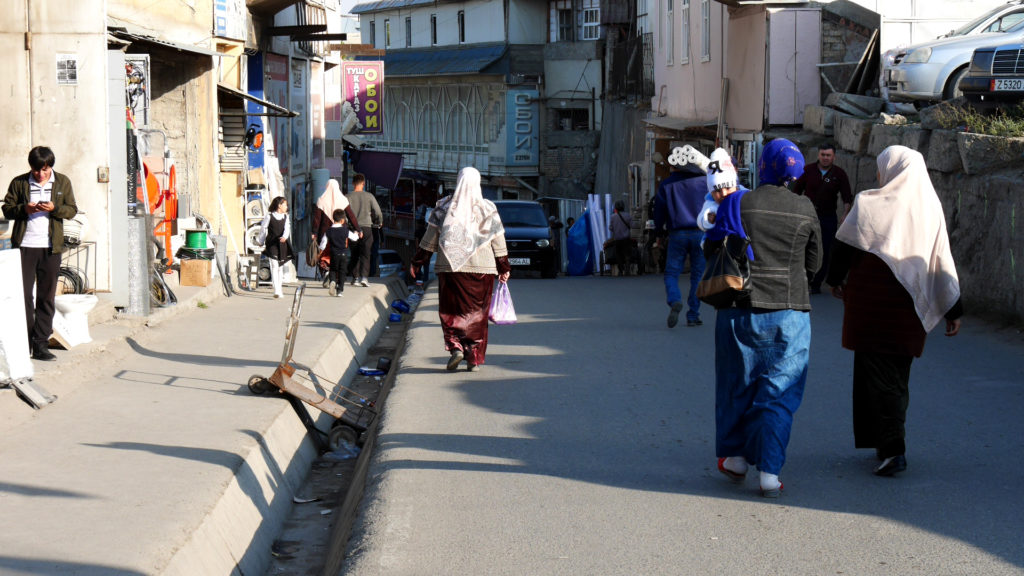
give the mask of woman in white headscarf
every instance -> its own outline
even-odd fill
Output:
[[[334,210],[339,209],[345,210],[349,228],[357,230],[359,225],[350,207],[349,201],[341,192],[339,184],[336,179],[329,179],[323,192],[317,201],[313,216],[313,238],[318,241],[322,239],[323,235],[329,230],[333,223],[333,216]]]
[[[451,353],[446,369],[454,372],[465,358],[468,370],[473,371],[484,363],[488,336],[488,316],[496,274],[500,282],[507,282],[511,269],[508,259],[503,227],[494,203],[483,198],[480,186],[480,174],[475,168],[467,167],[460,171],[456,189],[453,194],[438,201],[427,222],[427,228],[408,270],[414,279],[417,270],[428,262],[433,252],[438,254],[436,267],[439,283],[439,312],[446,350]]]
[[[922,154],[902,146],[889,146],[877,157],[879,188],[857,194],[852,210],[838,230],[827,282],[835,296],[844,300],[843,346],[854,351],[853,413],[856,448],[875,448],[880,463],[874,468],[874,474],[887,477],[906,469],[904,425],[909,398],[909,377],[912,360],[922,354],[927,332],[945,319],[946,336],[957,335],[963,311],[957,273],[951,253],[943,209],[933,187]]]
[[[357,221],[348,200],[342,192],[337,179],[329,179],[323,192],[316,202],[316,207],[313,211],[312,238],[318,245],[323,242],[324,236],[333,224],[333,214],[336,209],[340,209],[346,211],[347,225],[350,230],[359,230]],[[327,286],[329,279],[329,274],[324,274],[323,285]]]

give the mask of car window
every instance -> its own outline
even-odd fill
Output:
[[[1008,33],[1013,33],[1020,32],[1024,31],[1024,18],[1023,18],[1011,27],[1004,30]]]
[[[960,27],[952,31],[948,36],[957,36],[969,34],[973,32],[989,18],[1003,10],[1005,6],[1000,6],[972,20]],[[991,31],[987,29],[984,31]]]
[[[1001,23],[1000,30],[1004,32],[1013,28],[1024,21],[1024,11],[1020,12],[1011,14],[1006,16],[1001,19]]]
[[[541,206],[537,205],[510,205],[502,204],[498,206],[499,215],[502,221],[503,226],[547,227],[548,223]]]
[[[1014,14],[1009,14],[997,20],[987,27],[985,28],[984,32],[1005,32],[1024,20],[1024,13],[1012,13]]]

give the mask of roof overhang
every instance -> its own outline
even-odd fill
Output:
[[[362,149],[366,148],[367,144],[366,140],[362,137],[356,134],[347,134],[342,137],[344,142],[352,146],[356,149],[362,150]]]
[[[186,52],[202,56],[221,56],[222,54],[213,49],[162,39],[133,30],[129,31],[127,27],[119,25],[119,22],[115,20],[108,20],[108,35],[112,35],[118,39],[132,43],[145,43],[175,50],[182,52]]]
[[[250,101],[267,109],[267,112],[259,113],[251,113],[247,112],[241,113],[227,113],[221,112],[221,116],[230,116],[234,115],[243,116],[266,116],[289,117],[295,117],[299,115],[298,113],[273,103],[256,97],[231,87],[224,84],[218,83],[218,91],[241,99]]]
[[[371,56],[381,60],[387,51],[383,49],[376,49],[370,44],[351,44],[345,43],[343,44],[330,44],[329,48],[332,52],[336,52],[340,55],[347,56]]]
[[[439,0],[377,0],[379,1],[364,2],[357,4],[351,8],[350,13],[354,15],[359,15],[394,10],[406,10],[421,6],[436,5]]]
[[[347,33],[313,33],[311,34],[293,34],[290,38],[292,42],[315,42],[338,41],[347,41]]]
[[[250,12],[259,16],[272,16],[285,9],[299,2],[299,0],[246,0],[246,7]]]
[[[695,128],[717,127],[717,120],[698,120],[688,119],[666,116],[653,116],[641,120],[647,125],[670,130],[680,131]]]
[[[720,3],[733,7],[755,6],[759,6],[767,8],[784,7],[790,7],[796,5],[804,5],[812,3],[806,0],[714,0]]]
[[[264,29],[263,33],[270,36],[279,36],[307,34],[324,33],[327,31],[327,24],[312,24],[310,25],[276,26]]]
[[[388,50],[384,54],[385,71],[388,77],[407,77],[499,73],[491,67],[507,57],[507,46],[503,43],[489,43],[465,46],[421,49]],[[355,60],[370,60],[379,58],[370,56],[357,56]]]

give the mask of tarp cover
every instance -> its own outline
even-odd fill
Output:
[[[568,266],[567,271],[570,276],[578,276],[589,275],[593,273],[591,238],[588,215],[585,211],[574,223],[567,233]]]
[[[370,181],[380,186],[390,189],[395,189],[402,171],[404,156],[400,153],[365,150],[350,151],[353,162],[353,166],[357,172],[362,173]]]

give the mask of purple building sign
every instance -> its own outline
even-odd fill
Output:
[[[368,134],[379,134],[383,132],[382,86],[384,75],[384,61],[351,61],[342,63],[342,81],[343,99],[351,104],[362,127],[357,133]]]

